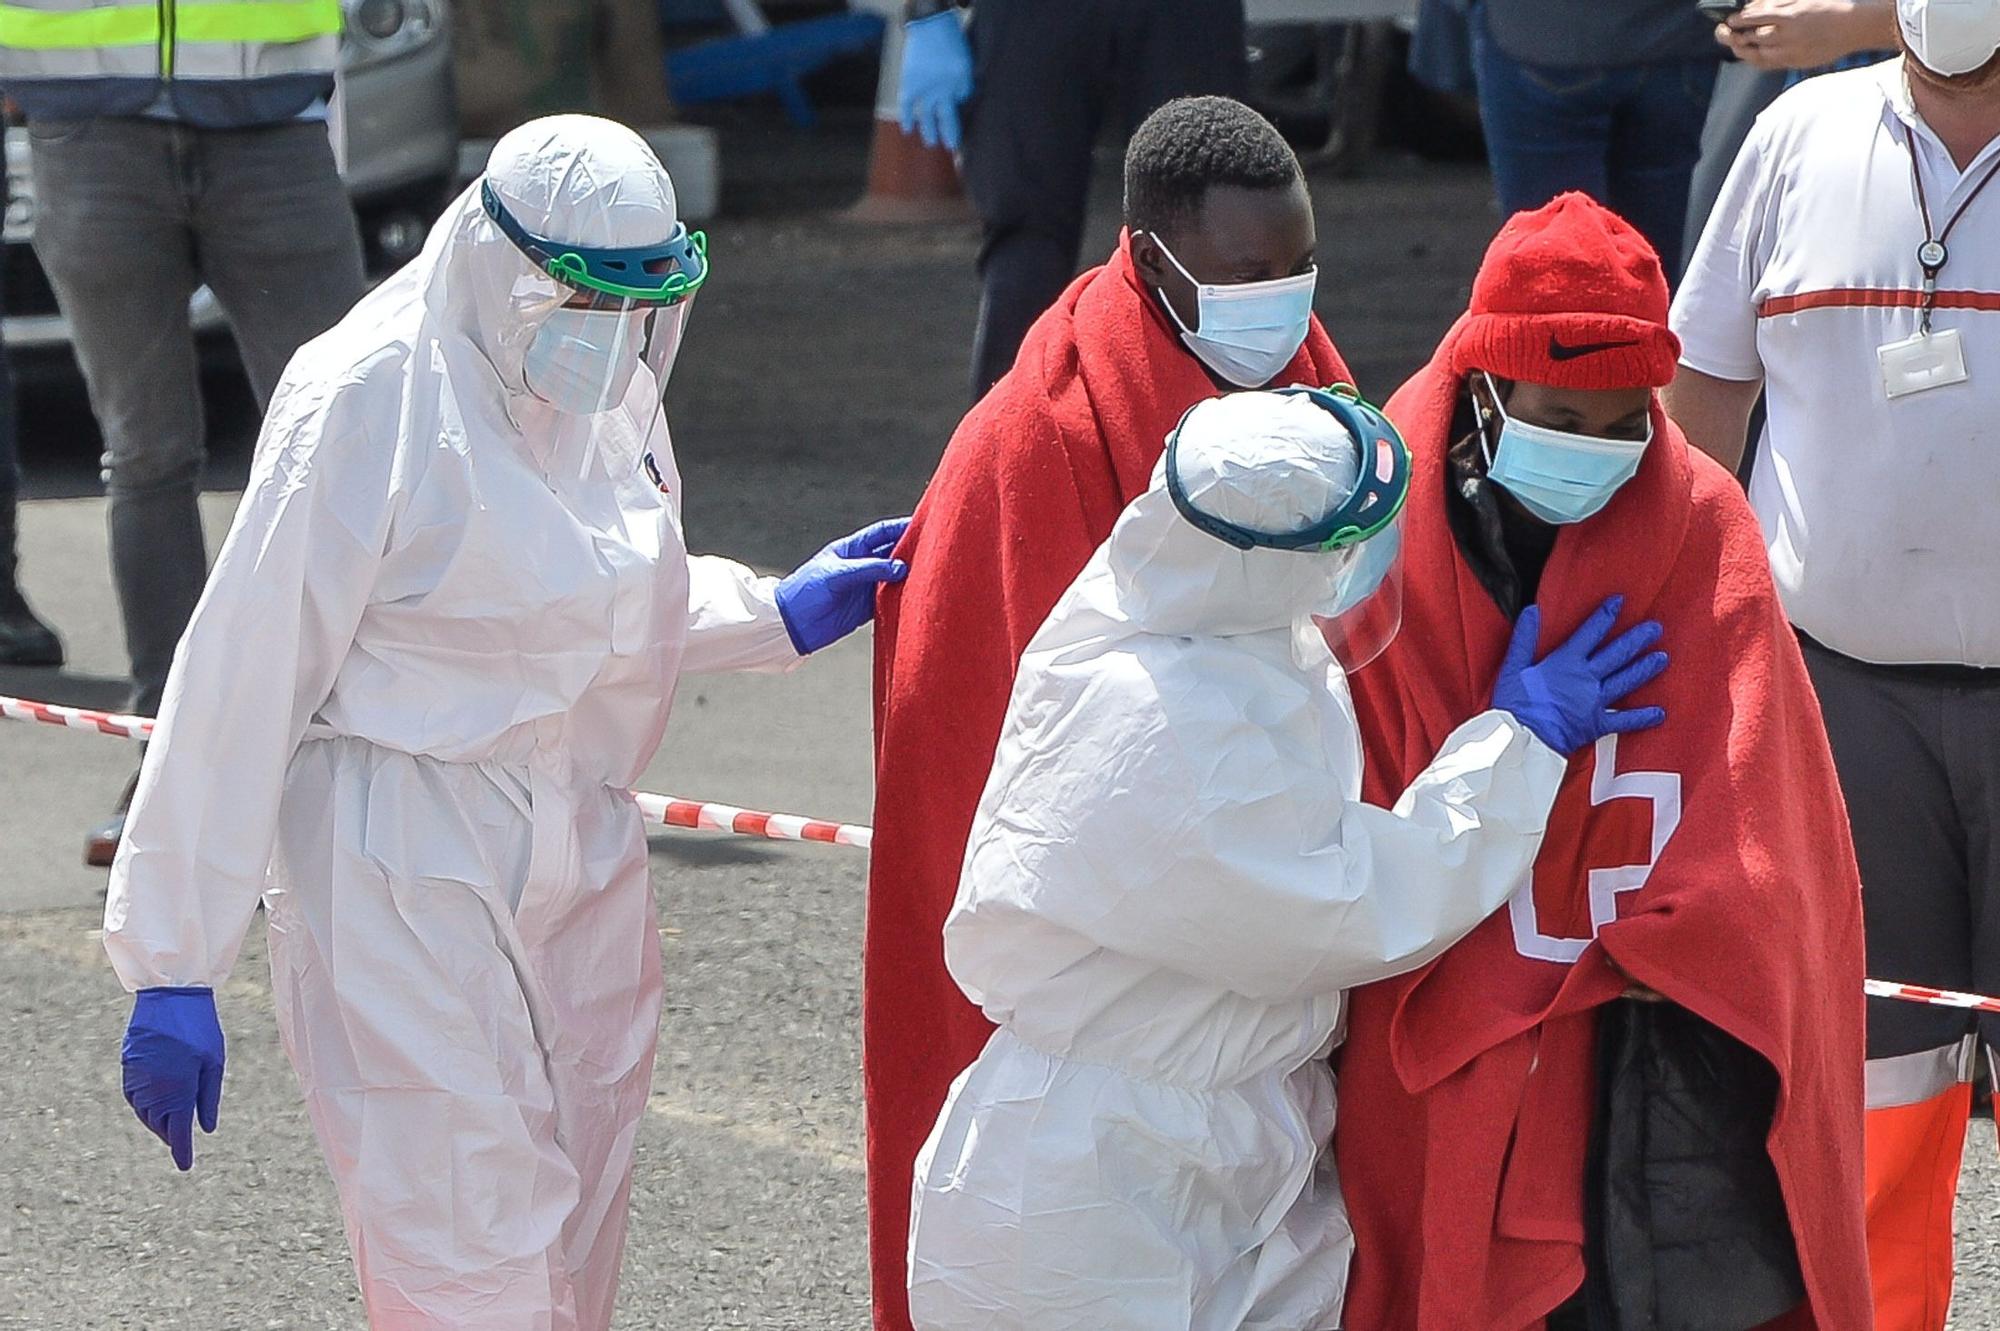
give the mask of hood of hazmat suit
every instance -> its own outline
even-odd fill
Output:
[[[667,350],[624,340],[618,364],[591,367],[572,344],[619,342],[575,321],[549,363],[622,388],[617,402],[559,409],[536,391],[531,350],[551,316],[629,317],[677,340],[687,301],[639,312],[552,276],[500,228],[485,199],[489,186],[519,230],[597,258],[688,247],[667,173],[637,134],[604,120],[562,116],[525,125],[497,144],[486,175],[444,214],[419,257],[298,354],[273,397],[242,506],[179,652],[110,886],[105,946],[127,987],[216,986],[229,972],[261,894],[268,907],[278,1021],[338,1188],[371,1324],[599,1330],[609,1323],[622,1246],[633,1143],[648,1091],[662,990],[643,823],[627,790],[657,747],[683,670],[785,666],[796,659],[767,579],[722,558],[689,558],[682,538],[680,481],[661,406]]]
[[[1311,617],[1340,602],[1369,542],[1334,550],[1238,548],[1183,516],[1162,458],[1148,490],[1133,501],[1026,651],[944,939],[951,974],[1000,1029],[955,1086],[918,1163],[910,1244],[910,1306],[920,1331],[1119,1331],[1337,1325],[1351,1240],[1328,1152],[1335,1102],[1325,1054],[1338,1037],[1344,989],[1423,964],[1506,900],[1537,852],[1564,763],[1509,715],[1490,711],[1461,726],[1391,811],[1360,803],[1361,755],[1344,675]],[[1363,467],[1351,432],[1308,397],[1260,391],[1207,402],[1184,419],[1172,454],[1184,500],[1212,521],[1274,534],[1311,527],[1349,500]]]

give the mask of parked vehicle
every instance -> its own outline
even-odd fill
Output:
[[[342,0],[345,19],[340,87],[329,113],[329,130],[360,225],[371,278],[380,278],[414,257],[457,184],[459,136],[446,0]],[[16,125],[6,131],[5,156],[10,192],[4,223],[4,254],[0,254],[0,301],[5,307],[4,333],[8,348],[17,358],[67,354],[71,333],[31,247],[35,212],[26,130]],[[190,319],[198,332],[220,343],[225,319],[211,293],[204,287],[191,300]]]
[[[1441,92],[1409,66],[1413,34],[1419,23],[1417,0],[1246,0],[1250,82],[1249,100],[1275,122],[1308,162],[1324,174],[1345,175],[1361,169],[1377,145],[1411,151],[1426,157],[1472,162],[1483,157],[1477,102],[1470,92],[1470,70],[1464,70],[1464,87]]]

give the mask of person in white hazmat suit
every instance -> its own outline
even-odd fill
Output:
[[[228,975],[260,897],[266,902],[277,1022],[336,1183],[370,1324],[399,1331],[601,1331],[610,1324],[626,1229],[635,1137],[649,1091],[663,987],[644,826],[628,789],[657,747],[682,672],[784,667],[870,618],[876,586],[905,570],[888,556],[902,524],[886,523],[833,546],[782,581],[684,549],[680,490],[661,394],[707,262],[704,241],[678,221],[670,177],[637,134],[604,120],[564,116],[530,123],[497,143],[486,172],[441,219],[421,256],[296,357],[275,394],[240,512],[178,654],[109,889],[104,942],[119,976],[137,995],[122,1060],[127,1099],[187,1169],[194,1122],[215,1131],[224,1052],[211,990]]]
[[[1464,723],[1392,810],[1360,803],[1362,755],[1344,673],[1381,649],[1401,615],[1396,557],[1409,454],[1384,417],[1348,395],[1293,388],[1210,399],[1184,417],[1152,478],[1029,644],[943,936],[951,974],[1000,1029],[954,1087],[915,1169],[909,1296],[918,1331],[1331,1331],[1339,1325],[1351,1240],[1331,1153],[1336,1091],[1326,1056],[1339,1037],[1343,990],[1421,966],[1504,902],[1529,872],[1570,753],[1607,732],[1659,725],[1657,709],[1611,710],[1615,702],[1665,668],[1658,624],[1643,624],[1605,645],[1618,609],[1610,602],[1565,645],[1533,663],[1534,634],[1517,635],[1488,711]]]

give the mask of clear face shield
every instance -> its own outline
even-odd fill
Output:
[[[487,215],[537,270],[521,277],[507,297],[515,327],[532,331],[522,359],[523,375],[528,391],[562,413],[584,416],[607,412],[636,400],[659,405],[683,339],[692,299],[708,276],[705,237],[678,223],[667,240],[656,246],[625,249],[601,249],[572,245],[528,232],[503,205],[489,183],[482,185],[481,199]]]
[[[1401,628],[1403,609],[1404,567],[1402,555],[1403,514],[1399,511],[1388,525],[1353,549],[1353,559],[1337,581],[1334,597],[1324,612],[1316,612],[1312,619],[1345,672],[1353,673],[1374,660],[1385,650]]]
[[[1408,447],[1385,416],[1346,385],[1327,390],[1296,388],[1275,391],[1306,396],[1338,419],[1361,449],[1360,469],[1353,490],[1337,508],[1306,528],[1285,532],[1254,531],[1203,511],[1190,501],[1181,483],[1176,458],[1178,430],[1168,443],[1167,492],[1182,516],[1199,530],[1241,550],[1274,549],[1339,560],[1322,603],[1311,611],[1312,619],[1345,671],[1356,671],[1380,655],[1400,628],[1402,613],[1402,515],[1410,485],[1412,462]]]

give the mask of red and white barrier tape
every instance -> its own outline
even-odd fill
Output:
[[[809,818],[797,815],[760,812],[717,803],[707,803],[636,791],[635,799],[644,816],[653,821],[671,827],[722,832],[760,838],[841,845],[866,850],[871,846],[872,828]],[[0,718],[40,723],[128,739],[146,739],[154,724],[149,718],[81,709],[0,695]]]
[[[1864,981],[1864,990],[1869,996],[1895,999],[1928,1005],[2000,1013],[2000,999],[1978,994],[1938,989],[1925,986],[1870,979]]]
[[[150,734],[153,723],[147,718],[93,711],[27,700],[0,695],[0,718],[49,724],[123,738],[144,739]]]
[[[636,791],[636,801],[646,817],[667,826],[734,833],[738,835],[841,845],[869,849],[873,835],[871,827],[816,820],[794,815],[759,812],[716,803],[699,803]]]
[[[841,845],[867,850],[872,844],[872,828],[784,814],[760,812],[717,803],[706,803],[635,791],[635,799],[643,814],[654,822],[673,827],[731,833],[751,837]],[[0,718],[41,723],[125,738],[144,739],[154,726],[148,718],[75,708],[0,695]],[[2000,1013],[2000,998],[1872,979],[1863,983],[1867,995],[1930,1005]]]

